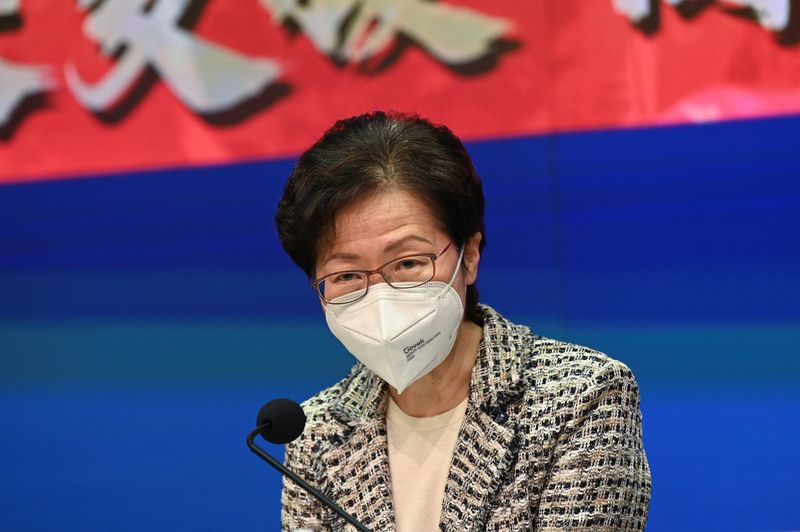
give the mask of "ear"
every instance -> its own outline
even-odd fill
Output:
[[[477,279],[478,267],[480,259],[480,243],[482,239],[482,233],[476,232],[468,238],[464,246],[463,263],[464,284],[468,286],[474,284]]]

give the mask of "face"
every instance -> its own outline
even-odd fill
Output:
[[[427,204],[411,193],[398,190],[391,190],[377,193],[340,211],[334,220],[335,234],[332,242],[323,244],[316,265],[316,277],[319,278],[330,273],[346,270],[370,270],[401,256],[422,253],[439,254],[451,240],[450,236],[440,229]],[[475,234],[465,245],[463,264],[456,276],[453,285],[463,302],[466,294],[466,287],[475,282],[479,257],[480,234]],[[449,282],[452,276],[458,260],[458,250],[453,245],[436,262],[435,281]],[[373,284],[386,281],[378,274],[374,274],[371,280]]]

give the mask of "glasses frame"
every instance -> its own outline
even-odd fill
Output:
[[[436,261],[450,249],[454,242],[452,238],[442,251],[438,254],[430,253],[414,253],[395,258],[372,270],[363,270],[357,269],[347,270],[343,270],[327,274],[313,281],[309,287],[314,288],[321,300],[326,304],[340,305],[352,303],[361,299],[366,296],[372,284],[372,277],[375,273],[380,274],[384,281],[393,288],[399,290],[419,287],[431,281],[436,276]],[[402,287],[394,286],[383,272],[384,268],[393,263],[413,257],[427,257],[432,260],[433,271],[430,279],[415,285]],[[352,273],[365,274],[367,281],[367,285],[363,294],[352,300],[340,302],[333,302],[326,299],[320,290],[320,284],[328,278],[345,273]]]

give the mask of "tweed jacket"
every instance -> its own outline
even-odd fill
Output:
[[[443,531],[607,530],[643,530],[648,514],[651,490],[650,471],[643,447],[638,386],[630,370],[623,364],[591,349],[534,335],[527,327],[514,325],[487,306],[481,306],[485,320],[479,355],[471,379],[467,410],[458,435],[446,484],[439,528]],[[356,364],[346,378],[303,403],[308,420],[303,436],[286,447],[286,465],[327,494],[373,531],[395,531],[385,417],[388,393],[384,382],[361,364]],[[284,480],[282,499],[282,527],[286,531],[302,528],[317,530],[354,530],[288,480]]]

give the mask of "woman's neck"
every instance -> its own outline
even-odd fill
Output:
[[[460,403],[467,397],[473,369],[476,361],[482,335],[482,328],[473,322],[464,320],[459,326],[455,343],[445,360],[430,372],[410,385],[402,394],[398,394],[394,387],[389,387],[390,396],[403,412],[414,417],[429,417],[449,411]]]

